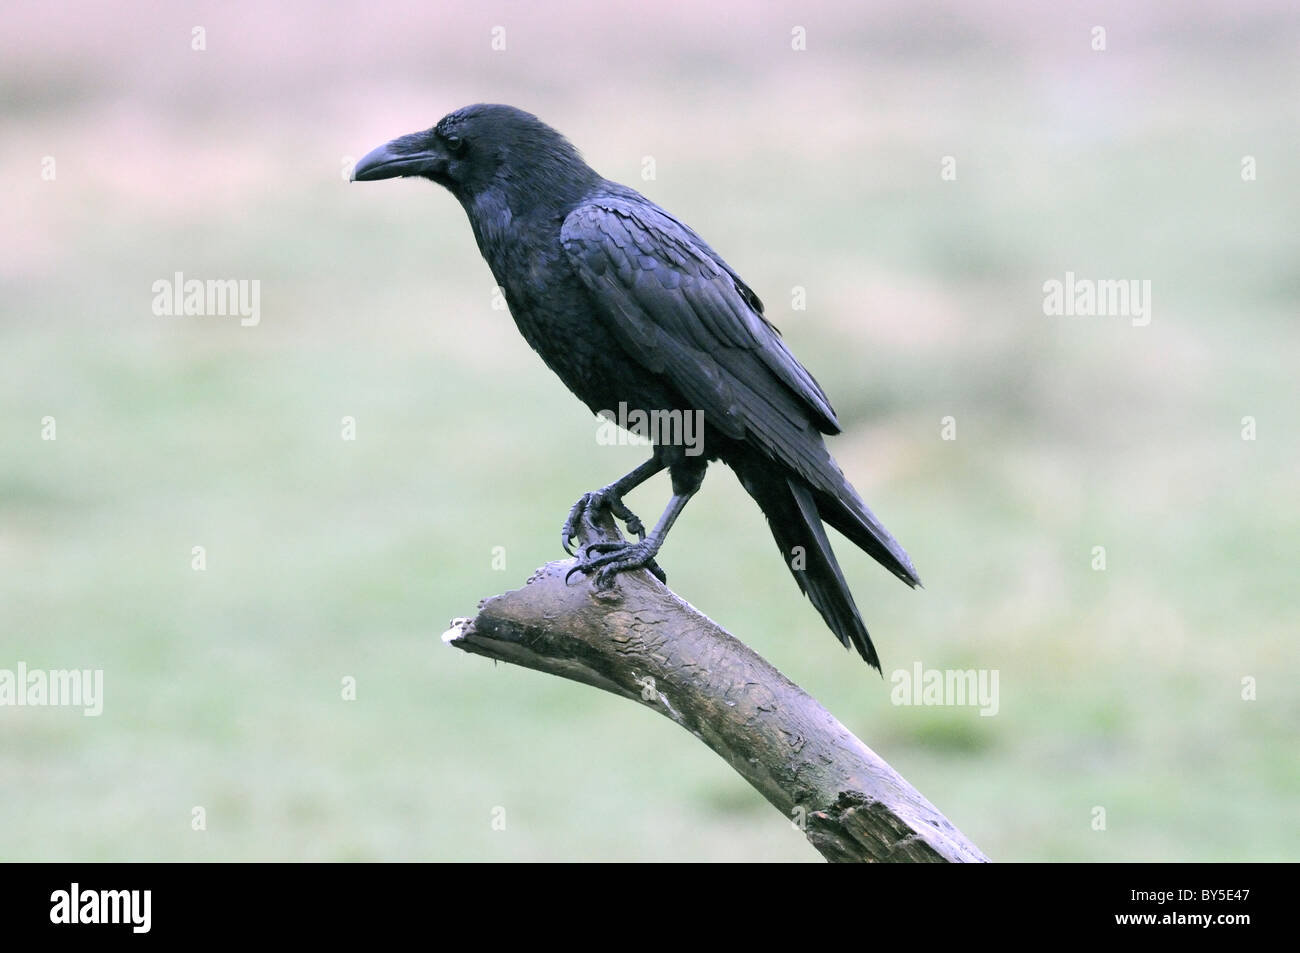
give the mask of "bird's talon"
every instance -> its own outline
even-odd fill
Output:
[[[592,518],[601,508],[606,509],[616,519],[624,523],[629,533],[636,535],[639,541],[643,541],[647,536],[644,523],[612,492],[592,491],[584,494],[574,503],[562,528],[562,549],[570,556],[577,557],[571,541],[579,540],[585,535],[603,535]],[[626,544],[621,539],[617,542],[603,541],[592,545],[606,545],[621,546]],[[584,528],[588,530],[586,534],[579,531]]]

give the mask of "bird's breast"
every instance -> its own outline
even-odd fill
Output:
[[[588,292],[572,269],[560,243],[557,223],[553,235],[539,225],[536,234],[517,218],[514,230],[483,250],[521,335],[565,385],[596,414],[606,409],[616,414],[620,405],[647,410],[682,407],[681,399],[663,380],[641,368],[616,339],[606,316],[598,314]]]

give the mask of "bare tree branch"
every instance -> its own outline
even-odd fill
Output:
[[[788,819],[802,827],[812,845],[830,861],[945,862],[987,862],[987,858],[927,800],[820,705],[767,662],[643,571],[623,573],[610,590],[600,591],[582,574],[564,581],[572,561],[550,563],[535,572],[523,588],[484,600],[476,618],[455,620],[443,640],[459,649],[592,685],[648,706],[681,725],[719,754]],[[604,522],[600,527],[585,526],[586,541],[617,532]]]

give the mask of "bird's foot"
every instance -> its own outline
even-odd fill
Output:
[[[654,560],[659,548],[658,541],[643,539],[637,543],[621,542],[597,542],[584,547],[582,557],[566,575],[566,582],[575,573],[594,574],[597,588],[606,589],[613,585],[614,579],[619,573],[636,569],[646,569],[662,583],[667,583],[666,573]]]
[[[584,494],[572,507],[562,529],[562,547],[571,557],[576,555],[570,544],[573,539],[581,537],[580,529],[585,525],[590,532],[587,538],[599,537],[603,534],[594,522],[594,515],[602,509],[607,509],[611,515],[625,524],[629,533],[635,534],[639,540],[644,540],[646,536],[644,524],[623,502],[620,496],[610,486],[603,489]]]

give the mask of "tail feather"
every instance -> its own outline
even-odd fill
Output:
[[[839,495],[834,497],[821,493],[817,494],[817,509],[822,519],[875,559],[896,576],[913,588],[921,586],[921,580],[907,553],[894,537],[890,534],[846,481]]]
[[[769,466],[736,467],[742,484],[766,515],[772,533],[795,580],[842,644],[855,648],[864,660],[879,671],[880,661],[834,554],[822,523],[824,516],[816,494],[797,478]]]

